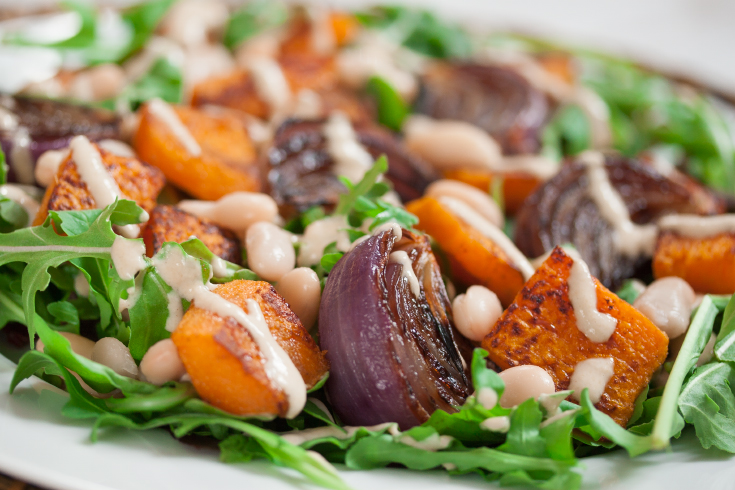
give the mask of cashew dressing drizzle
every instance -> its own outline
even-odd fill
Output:
[[[597,309],[597,297],[595,283],[585,262],[578,258],[573,260],[568,279],[569,296],[575,315],[577,327],[587,338],[596,343],[606,342],[613,334],[617,326],[617,320],[608,314],[602,313]]]
[[[167,128],[190,155],[195,156],[201,155],[202,151],[199,144],[170,105],[158,97],[149,101],[147,105],[148,109],[152,115],[167,127]]]
[[[179,247],[171,247],[165,257],[157,256],[153,258],[153,264],[162,279],[174,289],[179,306],[182,298],[195,303],[197,307],[207,310],[224,318],[232,318],[245,328],[253,338],[265,360],[264,367],[266,374],[273,384],[284,392],[289,402],[286,418],[294,418],[303,408],[306,401],[306,386],[300,373],[288,355],[272,336],[258,303],[251,299],[247,300],[248,314],[241,308],[211,291],[214,286],[210,283],[202,285],[201,267],[198,259],[185,255]]]

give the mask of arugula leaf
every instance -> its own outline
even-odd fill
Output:
[[[732,436],[735,432],[735,395],[732,390],[735,385],[735,370],[732,364],[727,362],[715,362],[697,368],[682,391],[678,401],[678,406],[687,422],[693,424],[698,438],[705,449],[714,446],[720,449],[735,454],[735,441]]]
[[[468,34],[461,27],[449,24],[437,18],[435,14],[429,11],[396,6],[375,7],[367,11],[356,13],[357,19],[365,26],[382,30],[397,42],[419,53],[436,58],[457,58],[468,57],[472,51],[472,43]]]
[[[27,211],[19,204],[7,198],[0,198],[0,233],[9,233],[24,227],[27,225],[29,220]]]
[[[170,333],[166,328],[170,313],[168,307],[168,296],[172,289],[164,282],[153,268],[148,268],[142,272],[141,287],[138,298],[133,306],[128,310],[130,319],[130,340],[128,345],[131,355],[136,361],[140,361],[151,346],[159,341],[170,337]]]
[[[556,161],[561,160],[563,156],[577,154],[590,147],[591,133],[589,120],[583,111],[576,105],[566,105],[559,109],[550,122],[544,129],[542,135],[542,154]]]
[[[230,49],[234,49],[243,42],[260,32],[277,27],[285,23],[288,18],[288,10],[284,4],[278,1],[257,0],[244,5],[232,14],[225,29],[223,40],[223,44]]]
[[[79,314],[76,307],[71,303],[67,301],[58,301],[47,305],[47,311],[58,321],[57,325],[61,325],[63,327],[56,330],[79,334],[79,322],[80,324]]]
[[[516,407],[512,413],[510,426],[507,436],[506,442],[497,449],[514,454],[536,457],[542,457],[545,452],[545,442],[540,433],[540,426],[542,419],[542,414],[537,402],[531,398]]]
[[[712,333],[718,311],[711,298],[708,294],[703,299],[692,320],[683,343],[666,384],[651,436],[653,449],[664,449],[668,447],[671,434],[678,412],[678,400],[686,377],[695,365]]]
[[[122,18],[133,29],[133,36],[127,48],[120,58],[123,59],[144,46],[147,41],[154,31],[160,21],[176,0],[149,0],[125,9],[122,13]]]
[[[634,302],[640,294],[639,288],[636,285],[636,280],[630,279],[625,281],[618,291],[616,292],[617,296],[625,301],[630,304],[633,304]]]
[[[378,122],[384,125],[390,129],[397,132],[401,130],[404,120],[410,113],[409,107],[397,91],[384,79],[380,77],[374,76],[368,82],[366,86],[367,93],[373,96],[377,104],[377,110]]]
[[[167,102],[176,104],[181,102],[183,97],[183,76],[179,67],[175,66],[165,58],[159,58],[151,67],[148,72],[132,83],[127,85],[121,94],[115,99],[102,102],[101,105],[109,109],[117,109],[121,104],[133,111],[137,110],[140,105],[146,101],[155,98],[160,98]]]
[[[721,327],[716,342],[714,351],[716,358],[722,361],[735,361],[735,295],[733,295],[724,310]]]
[[[61,48],[84,48],[89,46],[94,42],[96,35],[96,12],[90,3],[73,0],[62,1],[60,5],[68,10],[78,14],[82,23],[79,31],[71,38],[47,46]]]
[[[1,147],[0,148],[0,185],[3,185],[7,183],[7,174],[9,169],[6,161],[6,157]]]

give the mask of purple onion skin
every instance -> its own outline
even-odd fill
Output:
[[[437,407],[452,412],[470,393],[469,379],[459,355],[451,320],[448,299],[436,267],[436,274],[423,282],[421,298],[416,300],[401,277],[401,265],[389,262],[389,255],[395,247],[392,232],[386,231],[365,241],[343,257],[334,267],[327,280],[320,308],[319,332],[321,344],[331,365],[326,391],[337,414],[345,424],[366,426],[395,421],[404,430],[423,423]],[[428,304],[425,288],[433,279],[433,289],[440,288],[439,294],[431,293],[434,303],[438,297],[446,314],[438,313]],[[411,318],[396,316],[396,303],[406,311],[417,313]],[[408,252],[411,259],[416,262],[416,253]],[[431,254],[429,266],[437,267]],[[416,336],[422,329],[427,335]],[[414,236],[404,229],[404,235]],[[431,332],[442,331],[435,336]]]
[[[86,135],[92,142],[104,139],[120,139],[119,118],[109,111],[46,99],[17,96],[10,99],[6,97],[7,105],[2,105],[18,117],[19,126],[27,130],[30,138],[29,150],[34,164],[44,152],[68,147],[70,140],[77,135]],[[9,163],[8,182],[17,182],[11,159],[14,142],[14,131],[0,132],[0,143]]]

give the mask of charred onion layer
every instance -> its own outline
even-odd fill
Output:
[[[650,257],[627,257],[615,251],[614,229],[605,219],[589,195],[589,182],[584,165],[571,161],[557,175],[535,191],[526,201],[517,216],[515,241],[519,249],[528,257],[538,257],[559,245],[572,242],[589,266],[591,274],[599,279],[607,288],[618,288],[625,279],[632,277],[649,261]],[[636,160],[614,155],[606,155],[606,170],[611,183],[625,202],[633,222],[640,224],[651,223],[664,214],[679,213],[709,214],[721,212],[720,203],[715,199],[703,198],[704,188],[689,180],[685,186],[682,181],[664,176]]]
[[[118,117],[109,111],[80,106],[46,99],[24,97],[20,96],[15,97],[7,96],[0,97],[0,107],[16,116],[18,124],[17,129],[8,129],[0,132],[3,151],[12,159],[12,151],[18,131],[27,131],[29,142],[28,147],[33,163],[43,153],[48,150],[66,148],[72,136],[83,135],[94,141],[105,139],[120,139]],[[12,164],[10,165],[9,180],[14,181],[15,177]]]
[[[427,237],[419,236],[404,230],[402,239],[396,243],[391,231],[383,232],[364,241],[339,261],[328,278],[321,303],[319,329],[322,348],[326,350],[331,369],[326,389],[335,411],[344,423],[351,425],[371,425],[386,422],[397,422],[403,430],[424,422],[438,408],[452,413],[471,393],[470,381],[463,364],[457,335],[452,324],[450,303]],[[421,285],[421,297],[415,298],[403,277],[401,264],[390,262],[391,252],[406,251]]]
[[[268,176],[272,196],[287,215],[303,211],[313,206],[320,205],[330,208],[337,204],[339,194],[345,193],[345,188],[332,171],[334,162],[327,149],[323,129],[326,120],[314,121],[291,120],[284,123],[276,133],[273,145],[268,154],[269,171]],[[427,186],[437,177],[431,168],[424,162],[409,154],[392,134],[372,124],[356,124],[355,128],[359,141],[374,158],[385,154],[389,163],[388,178],[403,201],[419,198]]]
[[[539,136],[541,128],[549,115],[549,105],[545,95],[528,83],[521,75],[510,69],[498,66],[476,64],[467,62],[436,64],[423,76],[421,92],[415,110],[434,118],[459,120],[474,124],[488,132],[502,147],[505,154],[535,153],[540,145]]]

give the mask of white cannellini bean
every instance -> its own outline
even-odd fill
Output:
[[[501,304],[496,294],[485,287],[480,285],[473,285],[466,292],[455,297],[452,307],[456,327],[463,336],[473,341],[480,342],[489,333],[503,312]]]
[[[116,64],[110,63],[96,66],[83,71],[76,75],[69,87],[69,96],[75,99],[88,102],[97,101],[114,98],[121,92],[126,83],[126,75],[122,67]]]
[[[43,187],[47,187],[52,184],[62,162],[69,156],[69,149],[64,149],[62,150],[49,150],[40,155],[36,163],[34,173],[37,183]]]
[[[161,31],[163,35],[186,47],[197,46],[208,42],[210,32],[222,29],[229,17],[229,12],[226,3],[214,0],[182,0],[174,4],[169,10],[161,23]]]
[[[105,140],[98,141],[97,144],[100,148],[106,151],[115,155],[130,158],[135,158],[136,156],[135,152],[132,147],[128,144],[122,141],[113,139],[103,139]]]
[[[492,169],[498,166],[503,160],[501,148],[485,131],[469,123],[458,121],[436,121],[424,116],[411,116],[404,125],[405,143],[408,148],[419,155],[439,170],[445,170],[455,168],[469,168]]]
[[[438,197],[445,196],[457,199],[464,202],[493,224],[499,227],[503,227],[504,223],[504,218],[500,209],[494,200],[486,193],[470,185],[458,181],[446,179],[442,179],[434,182],[426,189],[425,195],[431,197]]]
[[[543,394],[553,394],[555,391],[555,384],[551,376],[542,368],[532,365],[522,365],[509,368],[499,373],[505,384],[505,389],[499,402],[502,407],[509,408],[520,404],[530,398],[536,399]]]
[[[295,253],[290,234],[273,223],[267,222],[258,222],[249,227],[246,236],[245,244],[247,252],[248,265],[254,272],[267,281],[277,281],[295,267]]]
[[[176,381],[182,378],[186,373],[185,368],[180,358],[176,347],[174,343],[171,339],[164,339],[151,346],[142,359],[140,365],[140,371],[145,380],[151,383],[159,386],[169,381]]]
[[[138,376],[138,367],[133,359],[129,349],[119,340],[113,337],[105,337],[96,342],[91,354],[91,359],[110,368],[118,374],[124,376],[136,379]]]
[[[80,335],[66,332],[56,332],[65,337],[70,343],[70,347],[73,352],[86,358],[91,359],[93,350],[95,345],[95,342]],[[36,351],[44,352],[44,343],[39,339],[36,343]]]
[[[182,200],[176,205],[185,211],[202,218],[208,219],[219,225],[232,230],[242,236],[252,224],[265,221],[274,222],[279,218],[277,205],[273,198],[266,194],[246,192],[234,192],[224,196],[217,201]]]
[[[690,321],[690,317],[694,307],[696,296],[690,285],[682,279],[677,277],[665,277],[651,283],[632,305],[648,318],[671,339],[681,336],[687,331]]]
[[[321,287],[319,279],[317,275],[312,269],[305,267],[299,267],[283,275],[278,281],[276,289],[285,299],[293,311],[299,318],[306,329],[310,330],[314,325],[318,314],[321,296]]]

